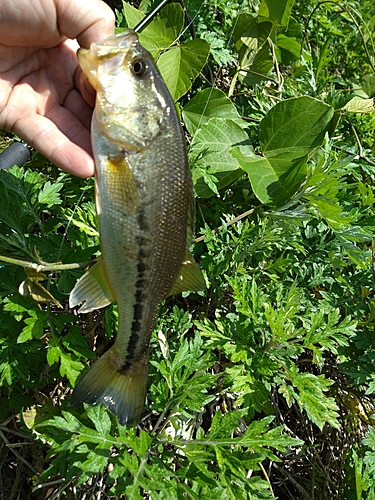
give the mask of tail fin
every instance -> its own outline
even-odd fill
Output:
[[[121,361],[116,354],[113,347],[97,360],[89,370],[82,378],[74,390],[71,399],[71,406],[77,406],[84,402],[91,405],[96,405],[101,403],[118,418],[120,424],[124,425],[133,426],[138,423],[142,414],[147,390],[147,382],[148,360],[146,359],[133,364]]]

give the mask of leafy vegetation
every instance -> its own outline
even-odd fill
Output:
[[[210,286],[205,294],[189,293],[168,299],[162,307],[151,342],[148,405],[138,429],[125,429],[102,407],[69,408],[70,391],[91,360],[105,351],[116,333],[117,307],[79,316],[68,308],[68,296],[78,277],[100,250],[93,194],[93,180],[82,181],[59,171],[36,152],[26,167],[0,171],[0,498],[252,499],[295,498],[366,500],[375,498],[375,443],[374,424],[375,360],[374,333],[375,311],[374,279],[375,121],[374,13],[372,2],[255,1],[187,0],[185,4],[198,36],[192,40],[181,5],[171,2],[141,34],[141,41],[152,53],[178,107],[185,129],[197,203],[195,254]],[[119,30],[136,25],[155,2],[142,1],[138,9],[126,1],[117,12]]]

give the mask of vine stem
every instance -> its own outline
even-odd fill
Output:
[[[242,219],[252,214],[255,210],[255,208],[254,208],[245,212],[226,223],[227,227],[232,225]],[[197,243],[203,241],[205,237],[204,235],[193,240],[193,243]],[[214,234],[218,231],[222,231],[223,227],[222,225],[217,228],[211,231],[212,234]]]
[[[42,262],[38,263],[27,260],[20,258],[14,258],[0,255],[0,261],[5,262],[9,264],[19,265],[25,268],[34,269],[38,272],[45,271],[59,271],[66,270],[79,269],[87,267],[93,265],[96,261],[90,261],[79,263],[61,264],[63,263],[50,263]]]
[[[321,5],[328,3],[334,4],[339,7],[339,12],[348,14],[352,20],[357,29],[362,41],[362,44],[364,48],[367,58],[372,69],[375,73],[375,67],[373,63],[368,49],[367,44],[361,29],[355,17],[351,11],[353,11],[357,15],[359,14],[349,5],[345,4],[345,8],[341,7],[338,1],[334,0],[323,0],[316,5],[312,11],[308,19],[306,24],[306,28],[305,33],[307,30],[310,22],[316,10],[320,8]],[[366,24],[364,23],[370,36],[370,40],[372,35]],[[361,19],[363,22],[362,16],[359,16]],[[304,37],[305,40],[305,34]]]

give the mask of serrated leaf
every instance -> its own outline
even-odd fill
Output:
[[[49,345],[47,352],[47,361],[50,367],[51,366],[54,364],[54,363],[59,361],[61,354],[61,348],[58,346]]]
[[[209,45],[205,40],[199,39],[195,39],[186,42],[180,46],[174,47],[163,53],[157,61],[158,68],[163,78],[174,101],[176,101],[190,89],[194,80],[196,79],[206,63],[209,53]]]
[[[325,423],[329,423],[332,427],[341,428],[338,420],[338,407],[335,401],[332,397],[328,397],[324,394],[333,383],[333,381],[324,377],[324,375],[315,375],[311,373],[299,373],[295,365],[290,373],[293,386],[298,390],[299,394],[297,401],[298,405],[303,409],[311,420],[322,430]]]
[[[25,319],[26,326],[25,326],[20,334],[17,339],[17,343],[21,343],[25,342],[34,338],[38,339],[42,337],[44,333],[44,330],[47,325],[47,317],[46,313],[42,311],[29,310],[30,317]]]
[[[141,459],[145,458],[150,447],[152,443],[152,437],[148,433],[141,429],[139,437],[137,440],[137,445],[135,448],[133,440],[133,447],[136,452]]]
[[[67,377],[70,383],[74,386],[76,381],[84,367],[84,366],[80,361],[73,359],[73,355],[66,353],[62,351],[60,358],[60,374]]]
[[[88,417],[94,424],[97,431],[103,436],[109,433],[111,429],[111,421],[109,416],[106,410],[102,405],[94,406],[85,405],[86,412]]]
[[[78,467],[81,468],[82,472],[78,480],[78,484],[82,484],[88,480],[94,474],[99,474],[103,472],[108,464],[109,456],[109,450],[99,445],[93,450],[92,450],[87,453],[87,459],[82,462],[77,463]]]
[[[39,191],[38,196],[38,203],[45,205],[49,208],[55,205],[58,205],[62,203],[59,193],[63,187],[63,184],[56,182],[52,184],[49,180],[43,186],[43,188]]]

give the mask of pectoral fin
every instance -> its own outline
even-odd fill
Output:
[[[71,308],[83,303],[78,312],[82,313],[86,313],[106,306],[113,302],[114,300],[110,290],[108,282],[103,269],[101,257],[98,262],[91,267],[78,281],[70,294],[69,300],[69,304]]]
[[[117,156],[110,158],[107,163],[108,170],[113,177],[113,182],[108,184],[110,190],[106,195],[124,209],[129,214],[133,214],[140,208],[140,200],[135,179],[127,159],[124,155],[121,154]]]
[[[187,248],[186,251],[183,262],[182,262],[178,277],[170,293],[172,295],[186,291],[201,291],[206,289],[205,281],[201,271],[195,261],[194,258]]]

